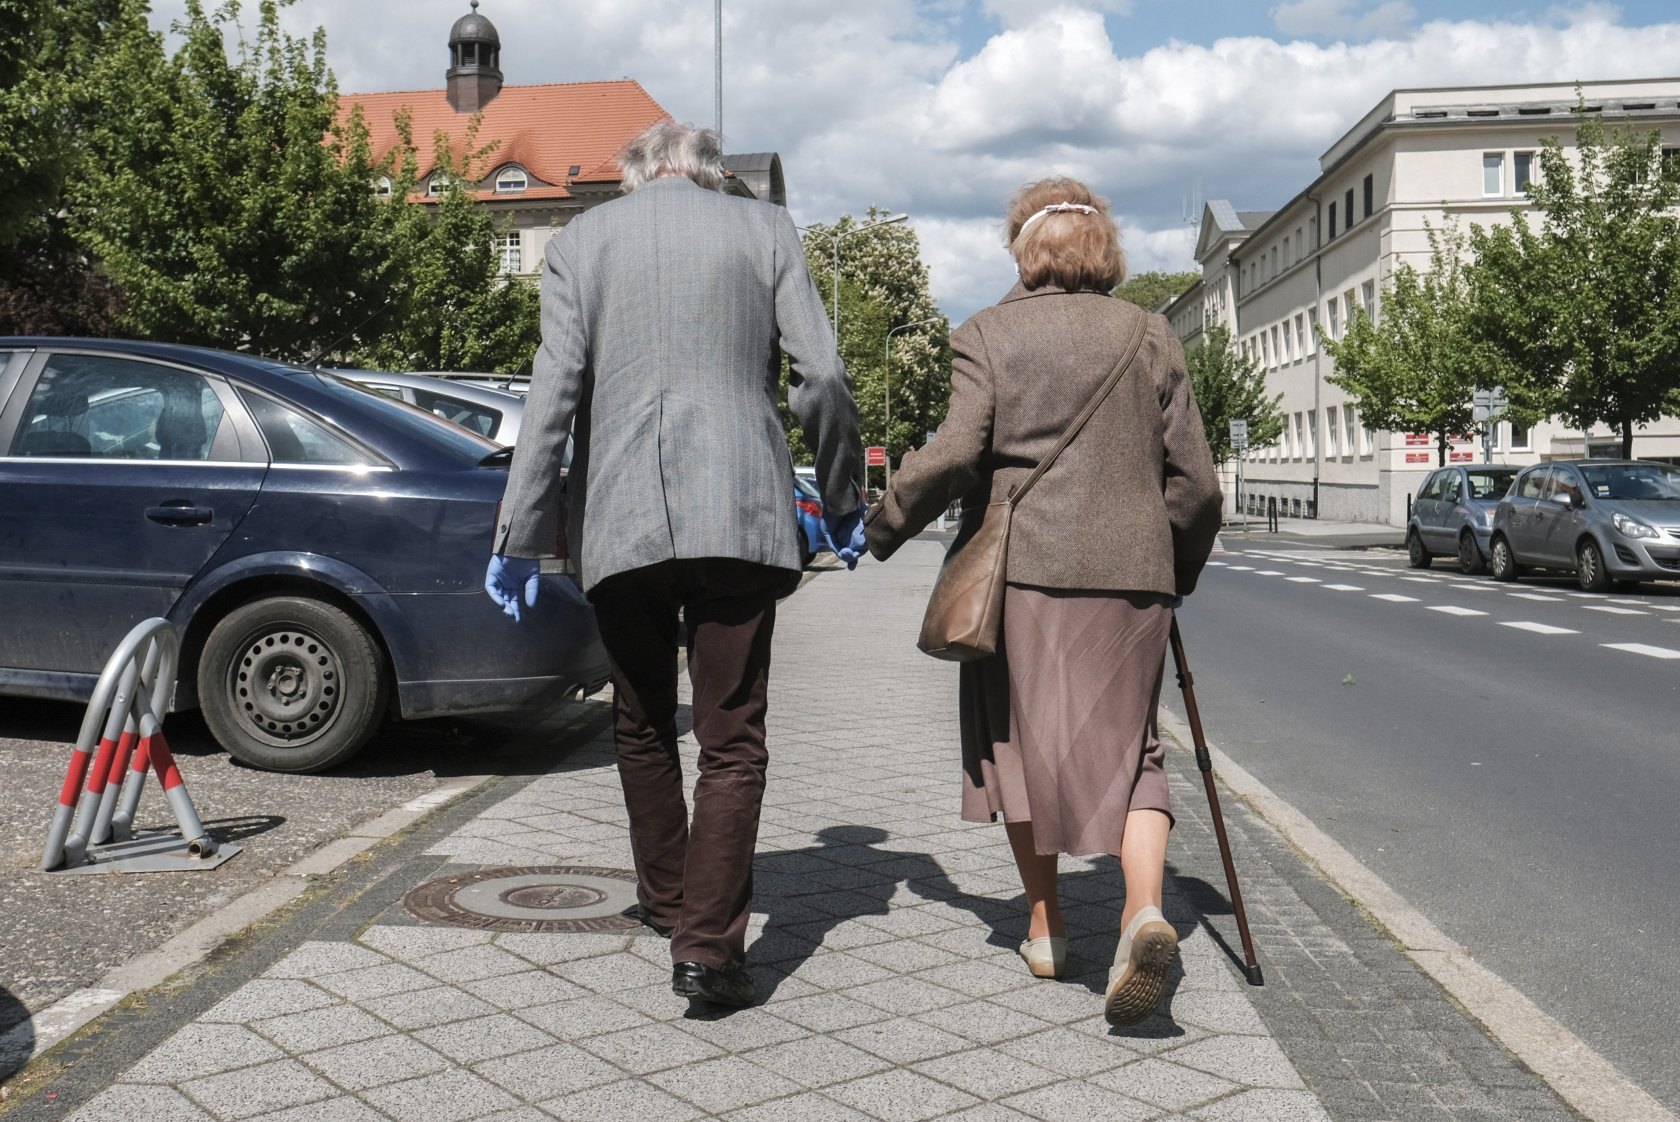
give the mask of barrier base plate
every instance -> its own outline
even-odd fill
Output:
[[[215,868],[240,852],[242,847],[229,843],[219,843],[216,854],[204,857],[193,857],[188,854],[186,841],[177,833],[151,830],[137,830],[132,840],[88,847],[88,863],[54,872],[77,874],[100,874],[195,871]]]

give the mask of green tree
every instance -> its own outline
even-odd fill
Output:
[[[1162,271],[1149,271],[1130,276],[1113,291],[1112,295],[1129,301],[1151,312],[1157,310],[1164,302],[1185,292],[1201,279],[1201,274],[1197,271],[1170,273]]]
[[[1680,408],[1680,236],[1673,210],[1680,201],[1680,162],[1663,158],[1661,133],[1621,129],[1607,137],[1601,118],[1577,108],[1576,158],[1568,159],[1555,137],[1543,142],[1540,176],[1529,188],[1538,222],[1516,209],[1509,226],[1471,231],[1476,263],[1470,273],[1476,323],[1494,368],[1493,378],[1503,383],[1515,414],[1529,420],[1555,415],[1577,430],[1604,423],[1620,434],[1623,457],[1631,457],[1634,429]]]
[[[919,445],[944,417],[950,390],[949,323],[934,304],[928,285],[928,274],[913,227],[896,223],[842,238],[840,245],[840,352],[853,379],[865,445],[884,445],[895,462],[904,452]],[[857,228],[887,215],[873,206],[861,219],[847,214],[831,225],[812,224],[804,239],[810,271],[832,314],[833,241],[829,235]],[[789,442],[796,460],[810,456],[796,425],[788,424]],[[890,380],[886,371],[888,332],[903,327],[891,336]],[[891,396],[889,432],[887,420],[889,389]]]
[[[376,334],[395,312],[392,241],[402,222],[402,208],[385,206],[370,189],[385,165],[372,159],[361,118],[339,122],[335,82],[326,64],[324,32],[300,41],[279,29],[280,0],[260,0],[254,42],[239,29],[240,4],[227,0],[207,15],[201,0],[187,0],[179,51],[169,59],[156,35],[128,35],[100,60],[92,76],[106,108],[89,122],[87,173],[69,189],[73,230],[123,291],[123,327],[144,337],[249,350],[299,360],[360,331]]]
[[[1248,420],[1248,445],[1258,448],[1272,445],[1284,431],[1284,416],[1278,407],[1283,395],[1267,396],[1264,373],[1257,358],[1243,355],[1226,326],[1217,323],[1208,328],[1201,345],[1185,354],[1192,388],[1203,421],[1205,433],[1216,463],[1225,463],[1235,455],[1229,431],[1230,420]]]
[[[1360,309],[1352,313],[1343,339],[1334,341],[1320,331],[1321,342],[1337,368],[1328,380],[1353,395],[1368,429],[1433,433],[1440,463],[1445,465],[1452,436],[1473,431],[1471,400],[1476,387],[1487,380],[1488,355],[1472,323],[1463,235],[1450,226],[1444,230],[1428,229],[1431,250],[1429,270],[1421,273],[1405,262],[1398,266],[1384,289],[1381,322],[1375,322]]]

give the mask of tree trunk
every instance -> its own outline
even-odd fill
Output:
[[[1437,434],[1438,442],[1437,448],[1438,454],[1438,466],[1446,466],[1448,460],[1449,440],[1448,435],[1444,430]]]
[[[1633,427],[1631,420],[1624,419],[1621,423],[1621,455],[1623,459],[1632,459]]]

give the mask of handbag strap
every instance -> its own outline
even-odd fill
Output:
[[[1011,492],[1008,500],[1013,508],[1027,494],[1074,438],[1119,382],[1135,357],[1147,332],[1148,318],[1147,314],[1139,316],[1139,323],[1126,349],[1103,384],[1061,436],[1057,443],[1022,484]]]

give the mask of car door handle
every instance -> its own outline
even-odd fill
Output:
[[[152,521],[167,525],[191,526],[209,524],[213,518],[212,508],[183,504],[167,504],[148,508],[145,512],[146,517]]]

